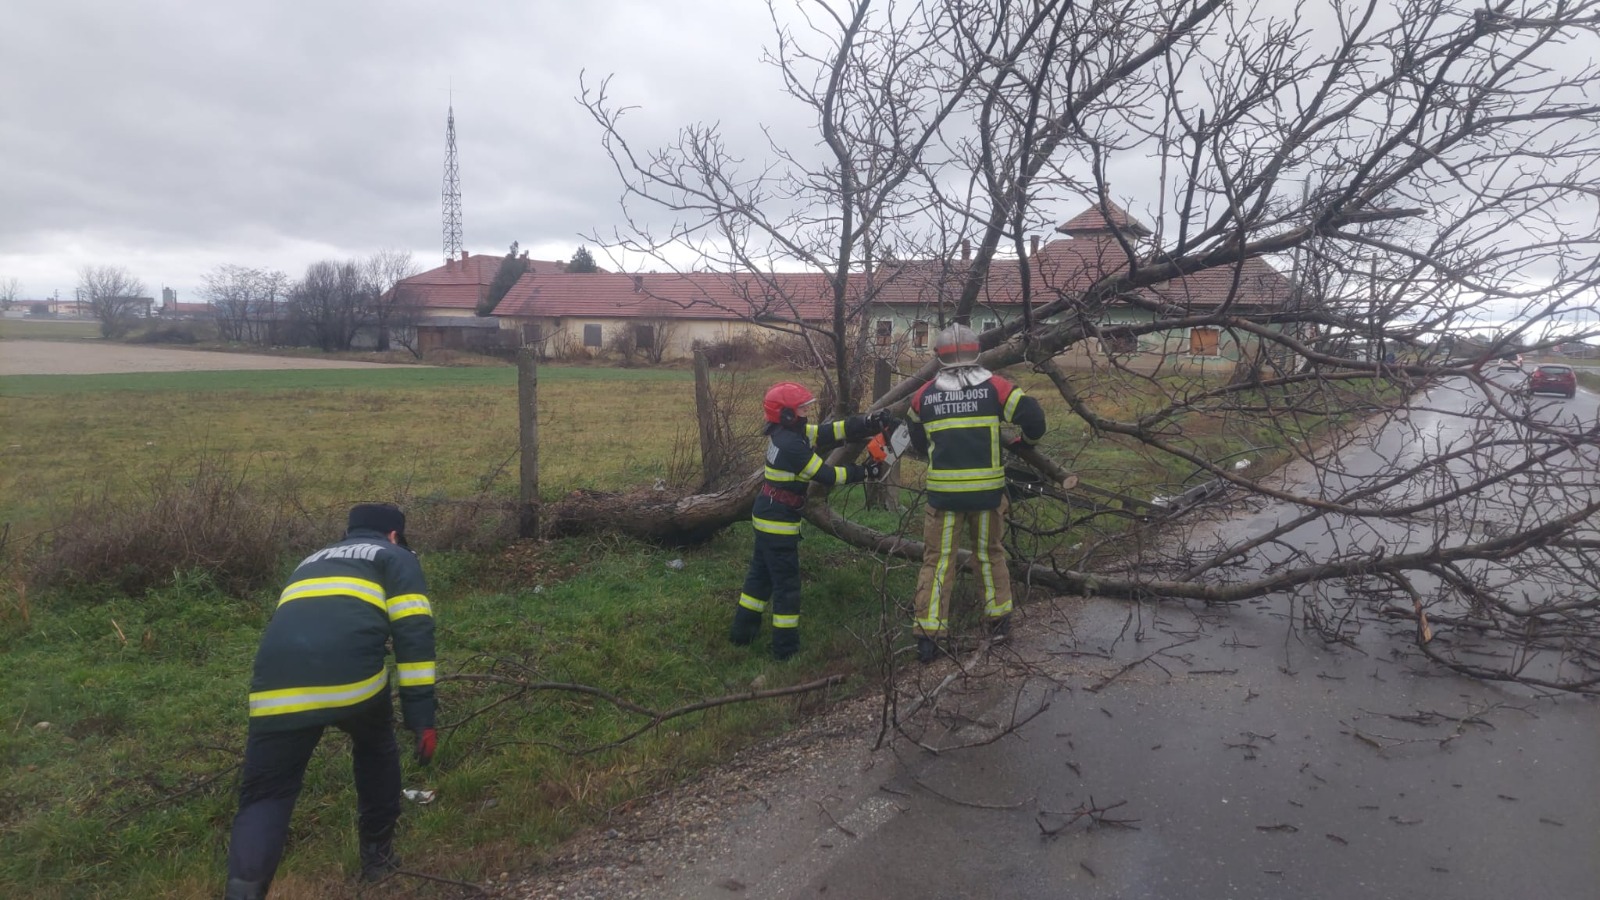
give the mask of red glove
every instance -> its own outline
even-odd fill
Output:
[[[416,761],[421,765],[426,766],[430,764],[435,754],[437,743],[437,733],[434,727],[416,729]]]

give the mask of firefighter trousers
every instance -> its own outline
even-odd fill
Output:
[[[1007,616],[1012,610],[1012,593],[1003,542],[1007,500],[1002,496],[999,507],[989,510],[955,511],[927,508],[925,515],[923,564],[919,574],[915,602],[914,633],[919,636],[940,636],[947,630],[950,599],[957,573],[956,568],[962,533],[966,531],[973,553],[970,561],[982,584],[985,614],[991,620]]]
[[[269,885],[280,861],[294,805],[301,790],[306,767],[325,729],[320,725],[280,731],[262,731],[253,722],[247,740],[241,778],[239,810],[232,826],[229,850],[229,878]],[[354,778],[358,801],[358,829],[362,841],[389,840],[401,811],[401,775],[399,751],[394,732],[392,701],[387,691],[350,709],[348,715],[332,724],[351,737]]]
[[[756,530],[751,559],[729,637],[736,644],[749,644],[759,631],[763,613],[771,606],[773,626],[772,653],[780,659],[793,655],[799,648],[798,634],[801,584],[798,550],[799,537],[790,535],[773,535]]]

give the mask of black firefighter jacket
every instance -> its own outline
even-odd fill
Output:
[[[435,671],[434,624],[424,576],[415,555],[374,530],[350,531],[342,541],[311,554],[300,563],[279,599],[256,655],[249,697],[251,728],[272,731],[330,723],[342,717],[349,708],[389,691],[390,679],[386,666],[387,647],[392,641],[404,724],[410,730],[435,726]]]
[[[1004,422],[1016,424],[1025,443],[1032,444],[1043,436],[1047,427],[1041,406],[1014,384],[999,375],[991,375],[988,379],[970,387],[942,390],[936,381],[925,384],[913,397],[908,412],[913,445],[929,457],[926,480],[928,505],[937,510],[968,511],[996,509],[1000,504],[1006,485],[1002,456],[1000,425]]]
[[[865,439],[874,430],[865,416],[852,416],[817,425],[806,425],[790,428],[775,424],[769,425],[767,431],[769,437],[763,483],[752,510],[752,524],[757,531],[775,537],[799,537],[808,484],[813,481],[828,485],[861,482],[865,473],[860,465],[829,466],[813,451],[813,445],[824,451],[844,442]]]

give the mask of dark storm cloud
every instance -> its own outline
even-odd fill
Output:
[[[383,247],[411,248],[425,264],[439,255],[441,182],[447,88],[454,87],[468,248],[497,253],[510,241],[571,252],[583,233],[614,223],[618,186],[587,114],[575,103],[580,69],[597,76],[615,72],[618,98],[641,107],[629,120],[640,139],[662,140],[681,122],[708,119],[750,119],[773,94],[774,80],[756,61],[771,32],[761,5],[747,2],[577,4],[560,2],[451,5],[415,2],[207,4],[170,2],[14,4],[0,36],[0,170],[0,275],[17,274],[30,296],[71,289],[77,267],[88,262],[127,263],[146,283],[197,286],[204,271],[221,261],[299,269],[320,254],[358,255]]]

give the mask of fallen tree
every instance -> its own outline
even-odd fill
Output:
[[[1221,525],[1203,510],[1145,539],[1144,527],[1064,530],[1035,508],[1015,510],[1012,531],[1038,536],[1014,547],[1017,576],[1052,590],[1225,603],[1276,593],[1318,604],[1358,595],[1410,613],[1428,655],[1448,659],[1470,630],[1501,635],[1520,647],[1496,673],[1586,691],[1600,662],[1600,574],[1587,553],[1600,485],[1594,423],[1532,401],[1500,370],[1500,357],[1546,352],[1596,335],[1600,226],[1588,212],[1600,183],[1600,71],[1558,61],[1593,56],[1600,20],[1596,2],[1499,1],[1470,11],[1443,0],[1302,3],[1282,19],[1215,0],[904,4],[837,0],[772,11],[777,33],[767,55],[820,141],[769,134],[769,160],[749,169],[719,125],[690,124],[665,148],[635,151],[608,82],[584,85],[583,98],[622,177],[628,228],[603,243],[669,266],[688,255],[697,271],[731,272],[762,289],[760,309],[728,302],[725,312],[792,335],[808,347],[834,414],[902,407],[935,368],[915,357],[899,382],[867,404],[860,401],[866,337],[886,311],[933,326],[993,318],[980,337],[988,369],[1040,372],[1077,423],[1144,456],[1228,485],[1230,502],[1273,514],[1250,529]],[[1282,471],[1241,471],[1205,452],[1205,430],[1275,428],[1292,450]],[[675,500],[625,528],[660,540],[677,520],[701,529],[739,518],[742,497]],[[865,550],[916,558],[918,542],[847,521],[820,498],[809,514],[815,525]],[[1036,235],[1075,210],[1063,201],[1090,207],[1055,229],[1069,237],[1039,245]],[[1315,422],[1360,420],[1365,426],[1312,440]],[[1388,386],[1417,400],[1374,410],[1370,397]],[[785,267],[812,273],[811,281],[772,274]],[[659,234],[650,225],[659,210],[674,224]]]

